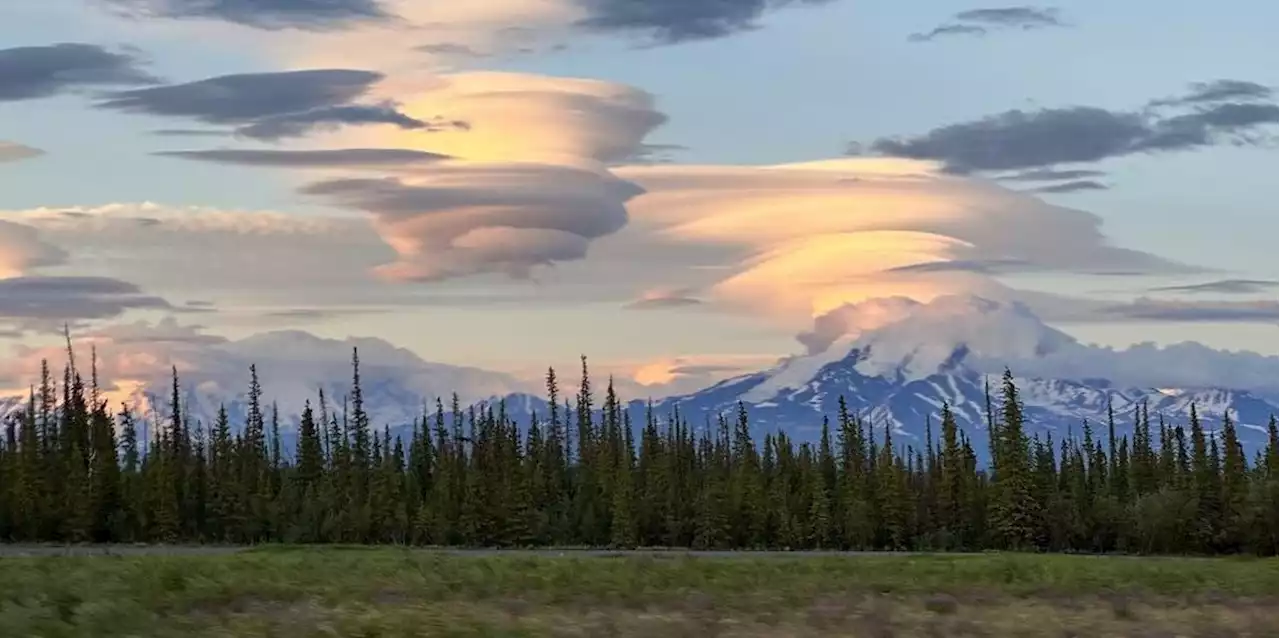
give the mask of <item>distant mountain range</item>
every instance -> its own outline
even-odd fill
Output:
[[[1131,432],[1134,407],[1146,402],[1152,417],[1185,424],[1193,404],[1209,430],[1215,429],[1226,411],[1239,423],[1242,443],[1251,450],[1266,440],[1266,421],[1280,409],[1277,357],[1214,350],[1195,343],[1160,347],[1144,344],[1121,350],[1086,345],[1043,323],[1023,306],[970,297],[946,297],[924,304],[898,298],[871,301],[853,308],[852,330],[812,353],[783,359],[772,368],[726,380],[692,394],[656,399],[652,405],[661,419],[677,408],[695,426],[720,413],[733,414],[742,401],[758,431],[786,430],[795,440],[815,440],[824,416],[835,417],[841,395],[853,412],[876,428],[891,426],[900,440],[922,442],[927,419],[936,419],[944,402],[951,405],[960,426],[977,442],[985,442],[985,383],[997,394],[1000,375],[1006,366],[1014,371],[1032,433],[1052,432],[1056,439],[1081,429],[1082,422],[1103,423],[1109,401],[1116,412],[1119,432]],[[350,348],[359,347],[365,404],[373,422],[400,431],[434,405],[435,397],[457,391],[465,402],[505,399],[509,414],[547,413],[541,390],[502,373],[431,363],[378,339],[326,340],[300,331],[269,332],[242,340],[192,346],[182,351],[187,370],[182,373],[187,414],[210,424],[222,403],[238,422],[244,413],[248,365],[256,362],[267,401],[278,401],[285,430],[291,430],[304,404],[322,390],[338,406],[350,387]],[[111,399],[167,413],[169,379],[148,379],[119,388]],[[637,425],[642,423],[648,401],[635,399],[626,405]],[[17,409],[23,397],[0,398],[0,411]],[[561,391],[573,396],[578,380],[564,374]],[[597,381],[597,398],[603,395],[603,384]]]

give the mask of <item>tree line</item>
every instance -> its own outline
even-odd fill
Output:
[[[676,408],[661,416],[651,407],[635,425],[609,382],[599,406],[583,357],[581,383],[572,396],[562,392],[553,368],[546,374],[548,412],[527,417],[522,429],[503,403],[461,406],[457,394],[426,409],[405,438],[372,427],[362,396],[358,353],[353,351],[351,392],[334,405],[321,393],[301,411],[294,450],[282,450],[279,411],[265,405],[256,370],[251,366],[245,422],[233,428],[224,406],[208,427],[184,414],[176,369],[168,415],[151,423],[126,404],[114,413],[100,395],[95,363],[87,386],[77,371],[71,350],[59,384],[46,363],[25,407],[6,421],[0,449],[0,539],[16,542],[371,543],[498,547],[541,546],[657,546],[717,549],[984,550],[1224,554],[1275,554],[1277,545],[1277,424],[1273,416],[1265,449],[1247,460],[1229,415],[1210,433],[1192,409],[1186,426],[1134,409],[1132,437],[1116,435],[1116,414],[1061,437],[1029,435],[1013,376],[1006,370],[995,399],[987,391],[987,441],[966,437],[946,404],[919,446],[895,441],[891,427],[876,428],[848,410],[842,397],[835,419],[823,419],[818,441],[798,443],[782,430],[755,440],[746,408],[692,425]],[[986,444],[991,463],[979,463],[979,446]]]

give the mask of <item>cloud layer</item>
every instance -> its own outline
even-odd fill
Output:
[[[907,39],[913,42],[928,42],[942,37],[959,36],[984,36],[993,31],[1006,30],[1020,30],[1025,31],[1055,27],[1066,27],[1066,23],[1061,20],[1058,9],[1050,7],[1041,8],[1025,6],[984,8],[962,11],[952,16],[952,21],[940,25],[927,32],[913,33]]]
[[[442,126],[461,126],[456,122],[440,123],[421,120],[402,114],[390,103],[353,104],[352,101],[366,94],[383,76],[376,72],[345,69],[314,69],[282,72],[225,75],[186,83],[115,92],[97,104],[99,108],[161,116],[190,118],[209,124],[235,126],[235,135],[262,140],[273,140],[304,135],[317,128],[364,124],[387,124],[406,129],[433,130]]]
[[[429,32],[433,27],[458,26],[467,23],[508,23],[532,29],[554,16],[559,26],[573,26],[591,33],[626,34],[661,44],[718,38],[755,28],[765,13],[794,5],[819,5],[833,0],[591,0],[486,0],[485,7],[446,7],[408,0],[103,0],[117,12],[128,16],[219,20],[249,28],[272,31],[290,29],[308,32],[359,31],[404,31]],[[421,44],[414,47],[427,53],[476,55],[477,49],[467,43],[445,42]],[[536,19],[521,21],[522,16]]]
[[[448,74],[399,97],[407,114],[422,119],[433,113],[444,119],[465,119],[470,125],[467,131],[444,131],[425,137],[409,132],[386,129],[337,133],[319,141],[390,148],[410,148],[450,158],[422,166],[386,166],[387,178],[337,177],[310,184],[302,192],[336,206],[367,213],[382,238],[400,258],[378,269],[379,274],[390,279],[427,281],[490,273],[528,277],[537,267],[584,258],[592,241],[622,229],[627,224],[626,202],[642,190],[611,173],[607,165],[636,155],[648,133],[665,121],[649,94],[628,87],[599,81],[497,73]]]
[[[49,97],[63,92],[90,87],[150,84],[158,81],[155,77],[143,70],[137,57],[130,53],[110,51],[100,46],[81,43],[62,43],[48,46],[31,46],[0,49],[0,102],[26,100]]]
[[[639,34],[661,44],[672,44],[687,41],[718,38],[755,28],[760,18],[768,11],[792,5],[813,5],[822,4],[831,0],[650,0],[639,2],[631,0],[579,0],[589,14],[577,24],[591,31]]]
[[[125,15],[140,17],[187,18],[217,19],[256,28],[272,30],[289,28],[311,30],[328,30],[348,27],[356,23],[391,20],[391,17],[377,0],[104,0]]]
[[[1119,270],[1142,272],[1183,272],[1189,268],[1145,253],[1112,246],[1100,232],[1101,221],[1095,215],[1051,205],[990,183],[942,173],[934,163],[897,160],[851,159],[768,167],[667,166],[620,168],[619,175],[640,185],[646,192],[629,203],[633,224],[601,247],[601,253],[613,254],[619,244],[630,242],[644,247],[635,250],[667,264],[652,274],[672,278],[648,282],[650,286],[698,290],[710,300],[773,315],[797,327],[843,304],[881,296],[904,295],[926,301],[947,291],[964,291],[1007,298],[1012,293],[989,275],[992,270],[1086,273]]]
[[[1180,98],[1154,101],[1141,110],[1115,111],[1096,107],[1078,106],[1042,109],[1033,111],[1012,110],[972,121],[946,125],[914,137],[884,138],[874,141],[869,148],[880,155],[938,160],[955,172],[1002,171],[1051,168],[1063,164],[1088,163],[1134,154],[1182,151],[1223,144],[1254,145],[1268,141],[1280,115],[1273,91],[1242,81],[1219,81],[1214,83],[1193,85],[1189,93]]]

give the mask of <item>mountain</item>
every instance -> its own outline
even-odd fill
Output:
[[[272,331],[237,340],[210,337],[178,339],[159,331],[155,340],[141,338],[97,347],[103,377],[114,387],[104,393],[114,411],[124,402],[149,420],[163,419],[170,413],[171,398],[170,363],[179,371],[184,409],[188,417],[210,425],[215,419],[220,405],[225,405],[234,424],[242,422],[246,413],[251,364],[257,370],[267,410],[273,402],[278,405],[283,429],[292,429],[307,401],[316,404],[318,392],[323,390],[330,411],[340,408],[352,385],[352,349],[358,349],[365,406],[373,424],[405,424],[421,415],[427,403],[456,391],[462,401],[470,403],[491,397],[535,390],[534,386],[505,374],[480,369],[427,362],[412,352],[376,338],[325,339],[302,331]],[[25,395],[0,396],[0,415],[21,408],[26,402]],[[49,361],[60,376],[60,360]],[[78,361],[83,368],[84,354],[77,349]]]
[[[698,392],[665,400],[658,407],[667,411],[676,406],[695,423],[709,415],[735,412],[739,401],[747,405],[754,425],[763,430],[784,429],[800,440],[811,440],[819,433],[823,416],[835,417],[841,395],[852,411],[876,427],[891,426],[899,436],[922,443],[927,419],[936,419],[944,402],[951,406],[960,426],[979,444],[986,441],[986,384],[990,383],[997,410],[1000,376],[1007,366],[1014,372],[1032,434],[1052,434],[1058,439],[1090,420],[1096,432],[1105,422],[1108,401],[1116,414],[1118,433],[1131,432],[1134,408],[1146,402],[1153,421],[1160,415],[1171,421],[1186,423],[1193,404],[1208,429],[1214,430],[1227,410],[1242,426],[1239,435],[1249,449],[1265,442],[1267,420],[1278,411],[1275,397],[1277,358],[1247,353],[1227,353],[1188,343],[1159,349],[1147,343],[1121,351],[1086,345],[1038,320],[1025,306],[956,295],[924,304],[902,299],[872,301],[858,311],[873,317],[891,317],[887,322],[853,321],[856,326],[875,326],[845,335],[822,351],[786,359],[774,368],[730,379]],[[1235,370],[1234,376],[1224,375],[1240,387],[1214,386],[1201,370],[1215,371],[1223,369]]]
[[[840,333],[806,341],[810,352],[782,360],[772,368],[726,380],[697,392],[655,400],[654,406],[660,419],[677,409],[695,426],[746,405],[757,433],[785,429],[796,441],[815,440],[824,416],[835,417],[840,396],[844,396],[851,411],[876,428],[891,426],[901,442],[923,442],[927,419],[936,419],[944,401],[953,407],[958,423],[984,452],[986,445],[985,384],[997,395],[1000,376],[1006,367],[1013,369],[1033,434],[1052,434],[1057,440],[1089,420],[1097,433],[1104,424],[1108,401],[1114,408],[1119,433],[1131,432],[1134,408],[1145,402],[1153,420],[1159,416],[1185,424],[1193,404],[1209,430],[1214,430],[1227,410],[1241,424],[1240,437],[1250,451],[1265,441],[1267,419],[1277,411],[1278,357],[1218,351],[1194,343],[1160,347],[1145,343],[1121,350],[1087,345],[1044,323],[1022,305],[952,295],[925,304],[902,298],[878,299],[846,308]],[[351,386],[351,349],[359,348],[364,401],[372,424],[400,430],[434,406],[435,397],[457,391],[464,403],[502,398],[510,414],[547,413],[540,387],[500,373],[427,362],[411,352],[375,338],[325,339],[300,331],[276,331],[234,341],[210,337],[117,343],[112,349],[129,353],[128,360],[175,362],[181,376],[186,414],[211,424],[221,403],[226,405],[234,423],[243,422],[250,363],[257,366],[266,402],[278,402],[285,432],[292,430],[304,404],[323,388],[331,410],[338,407]],[[110,376],[116,388],[107,394],[114,407],[124,401],[161,418],[169,412],[168,364],[142,375]],[[635,399],[626,405],[637,427],[643,424],[647,401]],[[22,396],[0,397],[0,414],[18,409],[26,402]],[[100,348],[107,369],[131,370]],[[564,374],[561,388],[572,398],[578,381]],[[597,404],[603,394],[603,383],[597,382]]]

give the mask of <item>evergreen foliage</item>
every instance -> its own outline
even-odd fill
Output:
[[[371,425],[361,390],[358,352],[352,352],[352,391],[336,407],[321,393],[302,409],[295,450],[282,450],[278,409],[264,406],[257,371],[249,368],[246,422],[234,428],[224,407],[208,430],[185,411],[175,369],[167,416],[146,418],[126,404],[114,415],[99,394],[95,362],[86,388],[68,348],[68,364],[58,384],[46,364],[25,408],[5,422],[0,443],[0,539],[25,542],[368,543],[476,546],[663,546],[720,549],[964,550],[1003,549],[1086,552],[1276,554],[1277,429],[1273,418],[1268,443],[1255,459],[1246,459],[1232,418],[1208,432],[1193,408],[1186,429],[1159,416],[1154,430],[1145,404],[1135,409],[1133,438],[1116,435],[1115,413],[1109,408],[1105,442],[1095,440],[1092,424],[1056,437],[1030,437],[1013,375],[1006,370],[996,397],[987,396],[991,467],[979,467],[972,442],[959,429],[950,405],[927,423],[925,442],[904,446],[892,430],[853,416],[842,397],[834,423],[824,418],[818,442],[797,444],[783,431],[754,439],[747,408],[693,425],[675,409],[665,415],[648,408],[643,423],[633,424],[610,379],[598,410],[585,359],[574,406],[563,396],[553,369],[545,375],[550,409],[521,428],[503,403],[462,407],[457,396],[428,405],[405,441]]]

